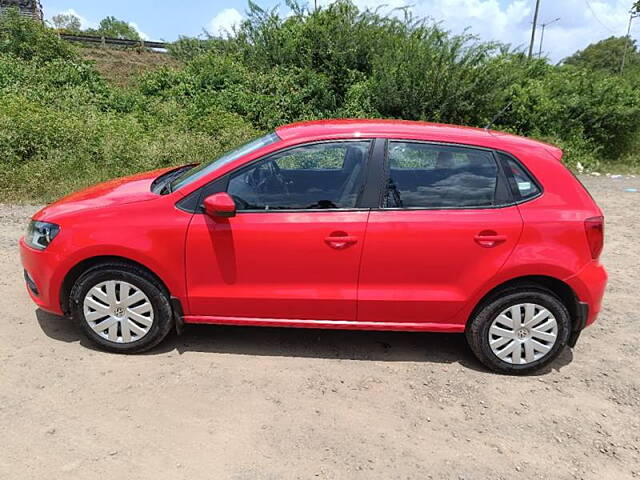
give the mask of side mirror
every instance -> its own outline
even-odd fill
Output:
[[[224,192],[216,193],[204,199],[204,207],[206,214],[212,217],[221,217],[228,218],[236,216],[236,206],[234,201],[230,195]]]

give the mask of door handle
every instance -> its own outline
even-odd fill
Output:
[[[474,238],[475,242],[481,246],[481,247],[488,248],[494,247],[500,244],[505,242],[508,238],[504,235],[500,235],[495,232],[491,231],[484,231],[477,234]]]
[[[345,235],[343,236],[329,236],[325,238],[325,242],[332,248],[337,249],[343,249],[348,247],[354,244],[358,241],[357,237]]]

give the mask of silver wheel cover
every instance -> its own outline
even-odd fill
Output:
[[[84,319],[93,331],[106,340],[116,343],[126,344],[135,342],[147,335],[153,324],[154,318],[153,306],[144,292],[130,283],[112,280],[99,283],[88,291],[83,302]]]
[[[557,341],[558,329],[557,321],[551,312],[540,305],[529,303],[524,303],[509,307],[499,314],[493,321],[489,329],[489,344],[492,351],[500,360],[510,364],[519,365],[529,364],[542,358],[549,353]]]

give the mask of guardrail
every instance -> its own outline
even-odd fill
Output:
[[[61,33],[60,38],[72,42],[91,43],[105,45],[125,46],[136,47],[145,47],[149,48],[162,49],[166,50],[167,46],[166,42],[162,42],[139,40],[134,40],[114,38],[91,36],[87,35],[65,34]]]

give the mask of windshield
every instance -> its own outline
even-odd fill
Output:
[[[175,191],[191,183],[200,179],[214,171],[232,162],[265,146],[279,141],[279,138],[274,132],[260,138],[256,139],[233,150],[218,158],[208,162],[204,162],[200,165],[185,172],[170,183],[170,191]]]

